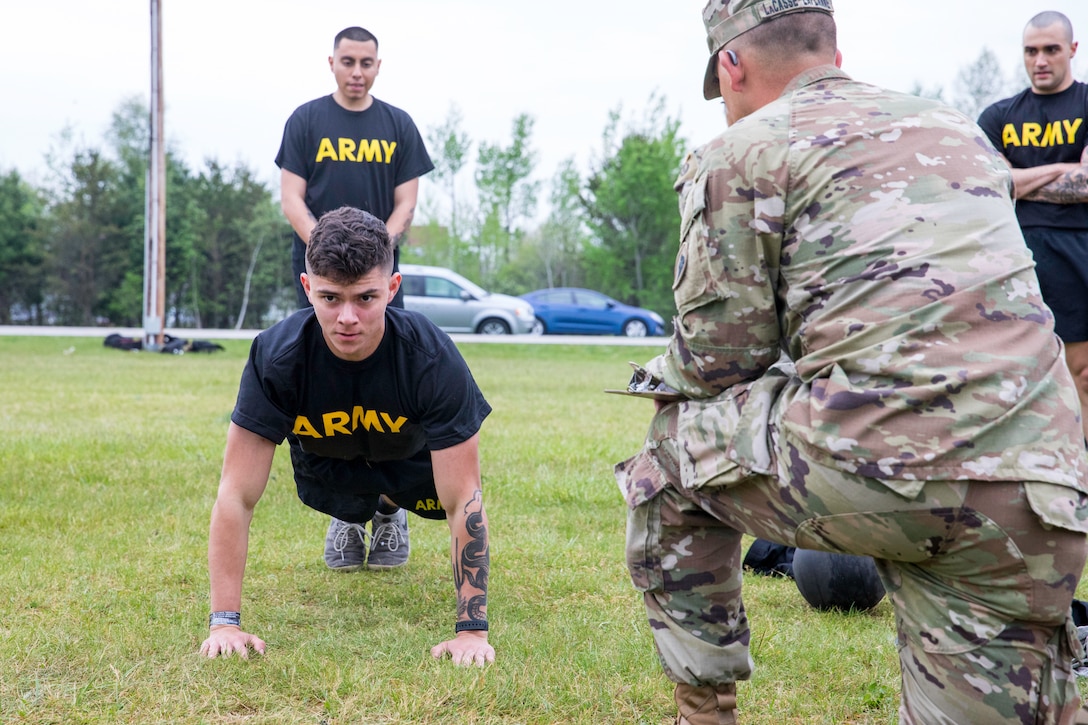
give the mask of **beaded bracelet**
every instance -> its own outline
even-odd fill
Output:
[[[472,620],[458,621],[455,625],[455,633],[459,633],[465,631],[488,631],[488,621],[471,619]]]
[[[240,612],[222,611],[210,613],[209,622],[209,627],[223,625],[231,625],[240,627],[240,621],[241,617]]]

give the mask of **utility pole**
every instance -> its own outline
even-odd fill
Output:
[[[159,350],[164,343],[165,296],[165,248],[166,168],[163,129],[164,102],[163,97],[161,0],[150,0],[151,28],[151,92],[150,115],[150,154],[146,184],[145,233],[145,259],[143,309],[144,349]]]

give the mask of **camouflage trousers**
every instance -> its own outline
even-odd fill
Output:
[[[977,723],[1073,723],[1080,704],[1071,662],[1080,649],[1069,611],[1088,551],[1085,534],[1043,525],[1028,503],[1024,482],[960,481],[928,482],[914,499],[905,498],[877,481],[823,466],[786,442],[779,443],[768,472],[754,474],[722,456],[716,473],[693,484],[687,445],[678,459],[677,405],[666,406],[655,416],[644,448],[638,455],[616,466],[616,477],[628,501],[627,561],[633,584],[643,594],[657,651],[669,679],[698,686],[748,679],[754,665],[749,654],[749,627],[742,599],[742,532],[790,546],[873,557],[895,612],[902,687],[900,722],[927,725]]]

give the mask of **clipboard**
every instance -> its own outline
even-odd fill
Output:
[[[605,393],[615,394],[650,399],[662,402],[676,402],[687,398],[678,392],[665,390],[661,391],[635,391],[615,389],[604,389]]]
[[[650,399],[661,402],[674,402],[686,399],[683,394],[669,387],[662,381],[658,379],[637,363],[629,362],[634,371],[631,379],[626,389],[604,389],[605,393],[615,394]]]

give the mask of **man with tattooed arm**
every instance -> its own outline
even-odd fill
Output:
[[[265,651],[265,642],[241,628],[242,584],[248,549],[248,534],[256,504],[267,486],[276,445],[288,439],[298,497],[310,507],[344,521],[365,525],[384,506],[399,506],[424,518],[448,521],[457,605],[454,635],[431,648],[434,658],[449,655],[455,664],[482,666],[495,660],[494,648],[488,643],[487,594],[489,567],[488,523],[482,499],[478,444],[480,426],[491,410],[451,339],[421,315],[388,305],[400,286],[402,276],[393,270],[393,249],[384,222],[364,211],[344,206],[322,216],[314,227],[306,253],[306,272],[300,279],[313,306],[298,311],[254,338],[228,431],[220,484],[211,519],[208,553],[211,590],[210,634],[199,650],[207,657]]]
[[[1036,14],[1027,24],[1023,33],[1023,59],[1031,86],[1015,96],[996,102],[981,113],[979,124],[997,150],[1001,152],[1012,169],[1017,217],[1029,248],[1033,253],[1043,299],[1055,315],[1055,331],[1065,344],[1065,358],[1076,383],[1082,409],[1082,426],[1088,438],[1088,296],[1088,106],[1088,85],[1075,80],[1072,65],[1078,46],[1068,17],[1054,10]]]

